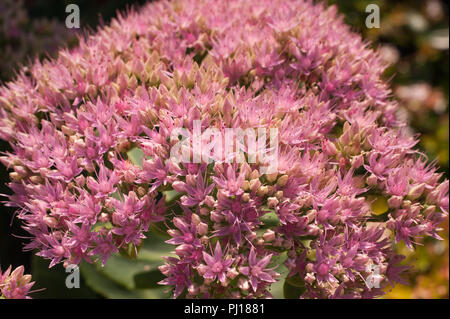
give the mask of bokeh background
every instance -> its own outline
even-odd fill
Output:
[[[399,115],[409,122],[412,132],[420,135],[420,148],[432,160],[436,160],[445,176],[449,178],[449,7],[441,0],[418,1],[414,0],[328,0],[328,4],[335,4],[345,17],[346,22],[372,44],[374,48],[379,47],[383,58],[392,65],[384,74],[392,85],[393,92],[401,105]],[[13,79],[18,68],[29,64],[34,60],[56,55],[59,47],[71,47],[77,45],[77,36],[108,22],[120,11],[128,10],[132,6],[140,6],[147,1],[105,0],[0,0],[0,84]],[[105,269],[83,264],[81,288],[68,290],[64,285],[66,274],[60,265],[48,270],[48,262],[21,251],[27,235],[13,217],[14,210],[2,205],[0,209],[0,268],[24,265],[28,273],[32,273],[37,288],[47,288],[34,294],[33,298],[82,297],[86,298],[109,297],[168,297],[155,283],[160,279],[156,267],[166,248],[161,239],[145,242],[140,259],[134,260],[121,256],[113,257]],[[407,263],[414,265],[409,285],[398,285],[387,294],[385,298],[449,298],[449,226],[448,221],[442,225],[442,241],[427,239],[413,252],[400,245],[399,252],[407,256]],[[67,29],[64,24],[66,16],[65,8],[70,2],[80,6],[81,30]],[[380,28],[367,29],[365,22],[367,15],[366,6],[370,4],[377,4],[380,9]],[[0,164],[0,194],[9,194],[7,169]],[[0,152],[8,151],[9,146],[0,140]]]

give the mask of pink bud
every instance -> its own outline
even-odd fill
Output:
[[[369,186],[376,186],[378,183],[378,178],[374,175],[372,174],[368,177],[367,177],[366,181]]]
[[[181,244],[175,248],[175,253],[179,256],[181,257],[191,253],[192,249],[192,246],[188,244]]]
[[[208,225],[205,223],[202,222],[197,225],[197,233],[201,236],[206,235],[208,232]]]
[[[186,184],[184,182],[180,181],[176,181],[172,183],[172,185],[173,189],[179,193],[181,193],[185,192],[185,186]]]
[[[271,208],[275,208],[278,204],[279,203],[277,198],[275,197],[269,197],[267,200],[268,207]]]
[[[82,187],[84,187],[85,183],[85,177],[82,175],[80,175],[76,177],[75,181],[77,185],[77,186]]]
[[[399,208],[401,205],[403,201],[403,198],[400,196],[393,196],[388,199],[388,206],[391,208]]]
[[[334,143],[327,139],[322,141],[322,148],[325,154],[329,156],[333,156],[337,154],[338,151]]]
[[[211,219],[212,221],[218,223],[222,221],[223,219],[223,215],[220,213],[215,211],[211,211],[211,215],[210,213]]]
[[[215,201],[213,197],[208,195],[208,197],[207,195],[204,201],[204,204],[211,208],[214,208],[215,202]]]
[[[360,155],[352,157],[351,161],[352,165],[352,168],[356,169],[360,167],[364,164],[364,157],[361,153]]]
[[[268,230],[263,234],[263,238],[266,242],[270,242],[274,240],[275,238],[275,232],[272,230]]]
[[[415,200],[419,198],[423,193],[425,189],[425,185],[426,184],[422,183],[421,184],[413,186],[409,191],[407,197],[411,200]]]
[[[248,280],[245,280],[247,279],[240,277],[242,278],[239,278],[238,282],[238,286],[241,290],[246,291],[249,289],[249,284]]]

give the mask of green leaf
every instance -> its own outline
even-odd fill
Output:
[[[130,151],[127,152],[128,159],[135,165],[140,167],[141,169],[143,164],[144,153],[141,148],[137,147],[133,147]]]
[[[162,265],[164,263],[163,256],[176,256],[171,252],[174,250],[174,246],[164,242],[168,239],[152,232],[145,234],[148,238],[144,240],[143,244],[140,248],[138,255],[138,260],[154,261],[158,262]]]
[[[100,272],[95,265],[84,263],[81,266],[81,272],[88,286],[101,295],[107,298],[118,299],[131,299],[140,298],[141,294],[137,291],[131,291],[118,285]]]
[[[293,276],[291,276],[286,278],[286,280],[289,284],[298,288],[304,288],[304,280],[297,274]]]
[[[140,289],[145,288],[162,288],[160,287],[162,286],[157,283],[159,282],[165,278],[165,277],[158,269],[148,272],[139,273],[134,276],[134,281],[135,287]]]
[[[117,191],[111,194],[110,196],[118,200],[123,201],[124,201],[124,198],[122,194],[118,189]]]
[[[53,299],[58,298],[64,298],[68,299],[77,298],[88,298],[86,299],[98,298],[98,295],[84,282],[82,276],[80,279],[80,288],[72,288],[70,289],[66,287],[66,278],[71,273],[67,273],[61,263],[49,269],[49,261],[37,256],[33,256],[32,261],[32,271],[31,269],[32,279],[35,283],[32,290],[46,289],[32,294],[32,298],[39,299],[41,298],[45,299],[49,298]]]
[[[371,202],[371,210],[373,215],[377,216],[382,215],[388,211],[389,209],[388,203],[386,198],[382,196],[376,196],[378,197],[372,196],[368,196],[368,201]]]
[[[300,296],[305,292],[305,288],[303,287],[297,287],[291,284],[290,283],[287,279],[286,281],[285,279],[283,288],[284,296],[287,299],[299,299]]]
[[[116,283],[128,289],[132,290],[136,288],[134,280],[135,275],[152,270],[157,269],[157,263],[153,263],[146,261],[136,260],[117,255],[113,255],[108,261],[103,268],[99,265],[97,265],[97,269],[103,274],[110,279]]]
[[[183,195],[174,190],[170,190],[168,191],[164,191],[163,193],[165,196],[165,200],[166,204],[170,204],[174,201],[178,199]]]
[[[284,281],[288,273],[288,271],[287,267],[283,264],[273,270],[280,274],[280,277],[276,280],[278,281],[274,283],[270,286],[269,290],[275,299],[283,299],[284,297],[283,289]]]
[[[273,255],[267,267],[270,268],[280,267],[286,261],[287,257],[287,252],[282,252],[284,253]]]
[[[165,239],[166,240],[171,238],[169,234],[167,232],[165,224],[162,222],[158,222],[160,223],[150,223],[149,228],[152,234],[158,235],[157,236]]]
[[[112,255],[103,268],[99,262],[93,265],[89,264],[83,264],[82,273],[86,278],[88,285],[98,293],[107,298],[166,298],[170,297],[166,291],[167,287],[159,285],[158,282],[165,278],[157,268],[166,261],[161,257],[170,255],[174,247],[165,243],[163,238],[153,233],[148,233],[146,238],[140,248],[136,258],[131,258],[117,254]]]
[[[264,227],[270,228],[279,226],[279,221],[278,217],[276,213],[272,211],[260,217],[261,222],[264,224]]]

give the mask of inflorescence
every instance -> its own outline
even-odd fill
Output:
[[[0,89],[0,138],[9,141],[12,149],[0,159],[11,171],[9,205],[18,207],[18,215],[31,238],[26,248],[51,261],[51,266],[63,261],[67,265],[100,259],[104,264],[110,255],[121,250],[138,249],[150,228],[166,228],[175,251],[159,269],[167,277],[160,283],[172,287],[174,297],[203,298],[252,298],[271,297],[270,285],[281,278],[276,268],[282,262],[288,270],[288,279],[302,287],[302,298],[369,298],[382,295],[388,286],[400,281],[408,266],[400,264],[402,257],[396,254],[395,244],[401,241],[413,250],[416,238],[427,236],[438,238],[439,225],[447,218],[449,184],[415,147],[417,140],[396,117],[397,105],[382,74],[386,67],[378,54],[343,22],[336,8],[301,0],[220,1],[204,0],[176,0],[152,3],[118,18],[88,37],[80,39],[80,46],[71,50],[61,50],[56,59],[37,63]],[[262,161],[226,161],[178,162],[170,156],[172,146],[180,141],[170,133],[182,127],[192,132],[194,121],[200,121],[202,128],[278,129],[277,172],[262,173]],[[142,161],[131,157],[132,153],[141,153]],[[376,285],[367,285],[369,276]]]

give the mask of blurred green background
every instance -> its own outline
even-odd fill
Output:
[[[449,176],[449,22],[448,5],[442,0],[409,1],[329,0],[328,4],[336,4],[340,12],[344,14],[346,22],[366,39],[371,41],[374,48],[379,47],[383,59],[391,64],[384,75],[391,82],[393,92],[400,103],[399,115],[410,123],[412,133],[420,135],[420,149],[432,160],[436,160],[445,176]],[[97,265],[81,265],[82,280],[81,288],[68,290],[64,285],[67,275],[61,265],[48,271],[48,262],[21,251],[25,234],[13,217],[13,210],[2,206],[0,216],[0,267],[3,269],[10,265],[17,266],[23,264],[37,282],[35,288],[47,287],[45,291],[34,293],[33,298],[81,297],[88,298],[104,297],[121,298],[152,298],[169,296],[155,283],[162,279],[156,267],[163,261],[159,258],[170,250],[161,237],[144,243],[138,260],[125,256],[114,256],[103,269]],[[141,5],[147,1],[69,0],[0,0],[0,81],[5,82],[13,78],[18,66],[29,64],[32,59],[56,55],[58,46],[75,46],[77,42],[76,34],[95,29],[99,24],[106,23],[115,15],[117,10],[125,10],[132,5]],[[399,285],[387,294],[386,298],[449,298],[449,267],[448,238],[449,228],[447,220],[441,233],[443,241],[425,239],[414,253],[400,245],[399,252],[407,256],[407,262],[414,265],[409,285]],[[82,30],[71,30],[65,28],[64,23],[66,17],[65,6],[74,2],[80,6]],[[370,4],[377,4],[380,9],[380,28],[367,28],[365,22],[367,15],[366,6]],[[3,166],[0,170],[0,194],[10,194],[7,187],[8,173]],[[8,145],[1,140],[0,151],[9,150]],[[281,287],[275,286],[272,292],[278,297]]]

